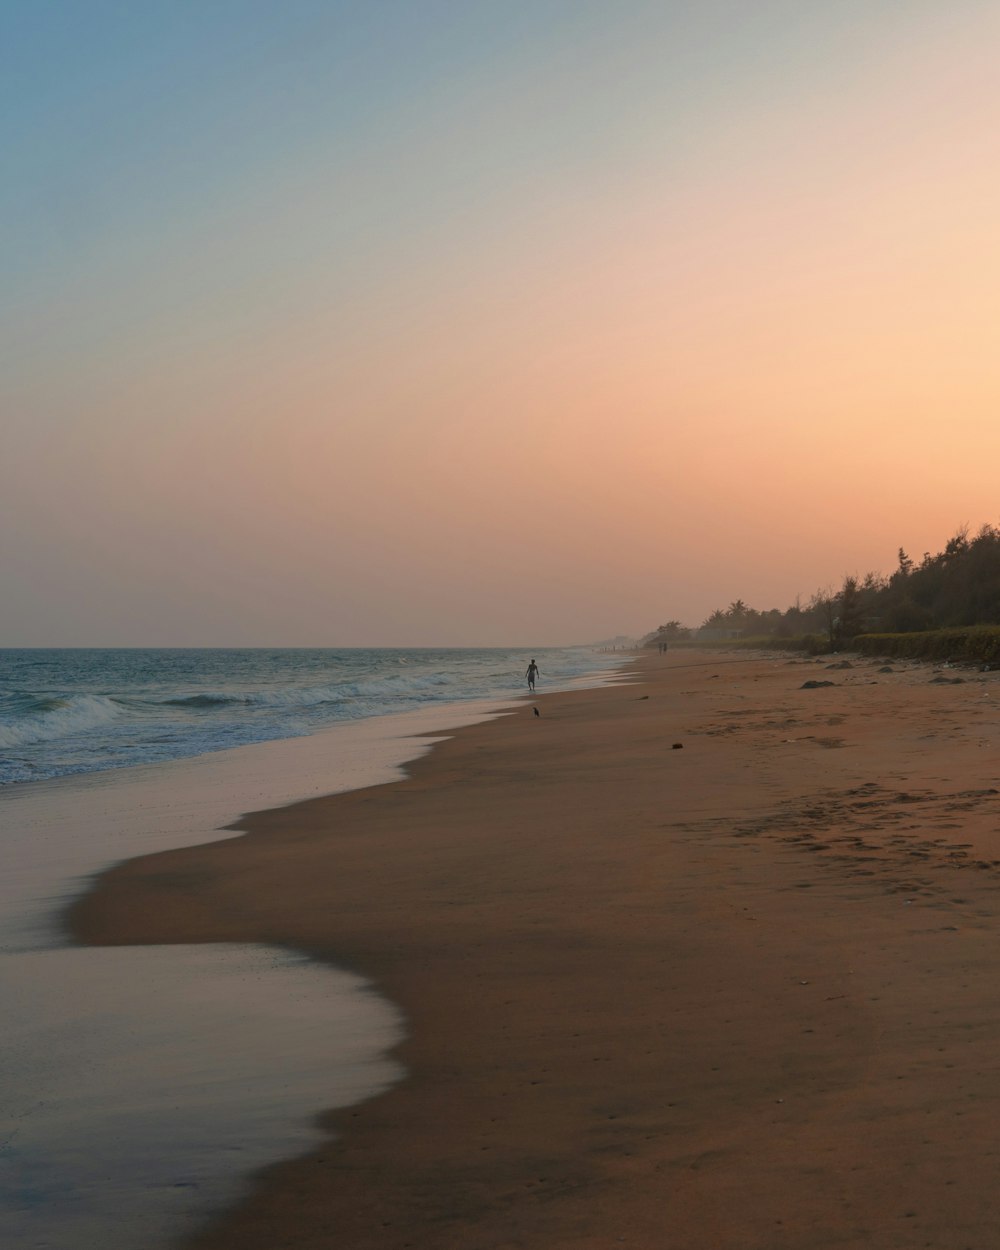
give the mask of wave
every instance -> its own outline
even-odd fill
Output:
[[[279,689],[227,694],[219,692],[207,692],[178,696],[158,701],[161,706],[201,709],[232,707],[257,707],[274,709],[315,707],[325,704],[338,704],[360,699],[409,698],[426,698],[429,691],[455,687],[457,681],[445,674],[436,673],[419,677],[398,675],[309,687],[287,687]]]
[[[160,701],[163,706],[190,707],[206,707],[221,706],[245,703],[246,699],[236,696],[232,696],[209,694],[199,694],[166,699]]]
[[[123,715],[125,710],[121,703],[107,696],[80,694],[63,697],[41,697],[33,699],[26,710],[15,719],[0,721],[0,747],[18,747],[68,737],[98,726],[107,724]]]
[[[326,687],[318,689],[289,689],[271,692],[253,692],[241,694],[197,694],[161,700],[160,706],[200,709],[235,707],[271,707],[275,708],[318,705],[337,701],[343,697],[343,688]]]

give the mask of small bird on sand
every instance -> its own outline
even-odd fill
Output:
[[[536,717],[540,717],[540,713],[538,708],[537,707],[533,707],[533,712]]]

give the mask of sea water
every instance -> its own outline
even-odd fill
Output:
[[[0,649],[0,785],[187,757],[256,742],[307,735],[332,724],[447,703],[508,696],[526,691],[524,674],[531,657],[540,664],[539,690],[559,690],[575,678],[621,661],[621,655],[581,647],[535,651],[502,649]]]
[[[95,948],[71,946],[61,926],[64,909],[98,871],[123,858],[235,835],[224,830],[242,812],[395,779],[443,731],[512,709],[531,653],[518,651],[156,651],[0,651],[0,766],[7,781],[0,792],[0,997],[6,1008],[0,1060],[0,1244],[73,1250],[160,1250],[239,1197],[254,1170],[322,1141],[315,1115],[371,1096],[401,1077],[390,1052],[406,1031],[400,1012],[359,977],[269,947],[231,945]],[[597,684],[624,656],[577,650],[535,652],[542,689]]]

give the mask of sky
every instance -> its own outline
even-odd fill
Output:
[[[647,632],[670,618],[692,625],[738,598],[758,608],[786,607],[855,573],[892,572],[901,546],[918,559],[962,527],[998,522],[1000,359],[1000,4],[990,0],[573,0],[0,0],[0,646],[559,645]]]

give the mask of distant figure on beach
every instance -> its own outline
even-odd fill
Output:
[[[529,688],[532,693],[535,689],[535,683],[539,670],[534,658],[533,657],[526,671],[526,676]]]

